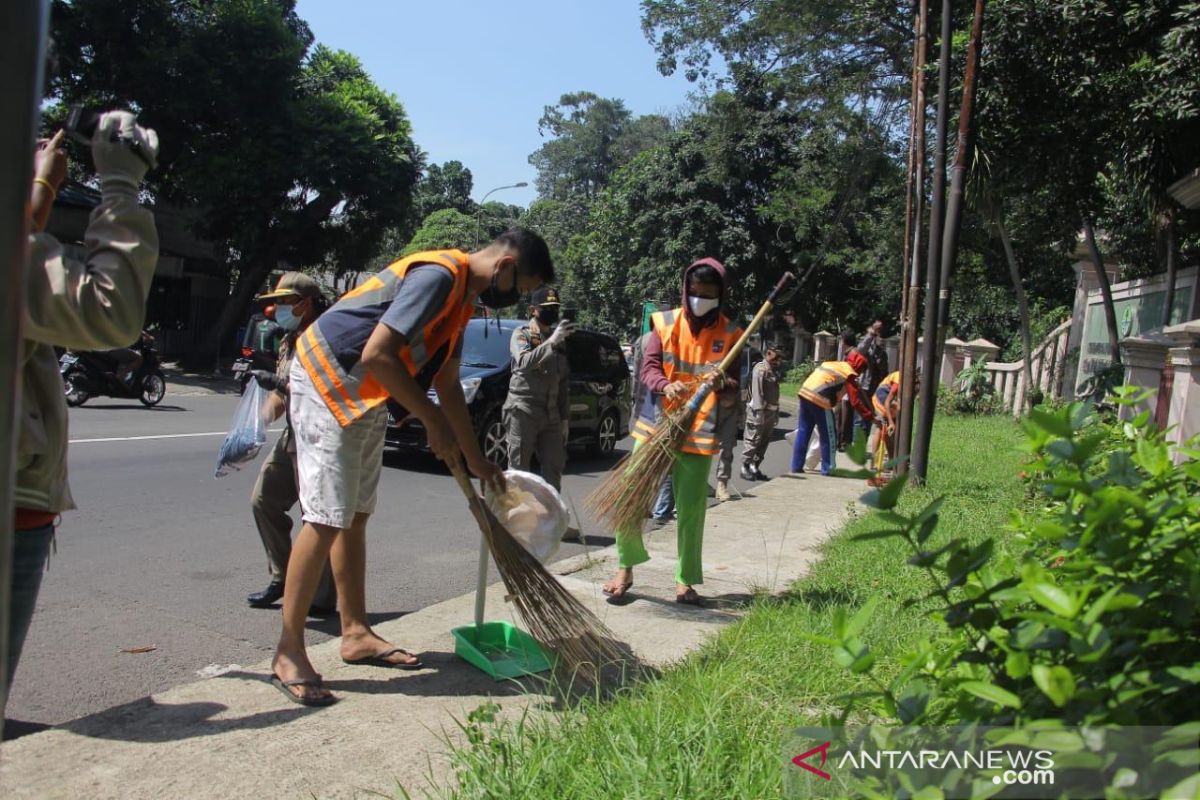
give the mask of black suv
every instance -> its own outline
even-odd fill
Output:
[[[630,373],[618,341],[607,334],[578,329],[567,339],[567,353],[570,366],[570,417],[569,446],[585,446],[595,455],[610,455],[619,440],[628,434],[631,408],[631,384]],[[506,447],[502,408],[506,398],[511,374],[510,341],[514,331],[528,323],[520,320],[471,319],[464,334],[460,376],[471,417],[483,453],[489,460],[502,465],[506,464]],[[390,399],[387,444],[402,449],[428,449],[423,424]],[[430,389],[430,397],[436,401],[436,393]]]

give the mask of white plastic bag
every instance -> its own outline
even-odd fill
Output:
[[[569,515],[566,505],[557,491],[539,475],[517,470],[508,470],[504,473],[507,486],[504,494],[498,496],[488,488],[485,492],[485,500],[490,510],[517,540],[540,561],[544,562],[556,552],[569,524]]]
[[[235,470],[240,470],[242,465],[255,459],[266,440],[266,425],[261,412],[267,396],[266,391],[252,378],[248,383],[233,417],[230,430],[223,442],[219,452],[214,477],[221,477]]]
[[[806,471],[811,471],[819,469],[821,456],[819,435],[815,428],[810,434],[810,438],[807,450],[804,466]],[[785,434],[785,439],[789,444],[794,446],[794,441],[798,431],[794,429]]]

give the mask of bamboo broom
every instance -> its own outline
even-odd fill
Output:
[[[611,631],[570,593],[500,522],[477,494],[460,464],[453,464],[451,471],[468,501],[511,599],[532,636],[543,644],[555,650],[569,671],[597,680],[603,667],[626,662],[626,656],[618,647]]]
[[[713,389],[708,380],[698,386],[687,403],[664,415],[651,435],[619,463],[604,481],[586,500],[585,505],[597,517],[610,525],[618,538],[640,535],[642,527],[662,482],[673,466],[679,447],[688,435],[697,414]],[[785,272],[740,338],[731,347],[715,370],[723,375],[736,361],[749,338],[756,331],[778,303],[786,299],[798,284],[794,273]]]

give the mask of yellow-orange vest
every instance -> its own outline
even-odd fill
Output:
[[[885,377],[878,386],[872,398],[872,404],[877,416],[881,417],[886,416],[887,412],[885,404],[893,386],[898,388],[900,383],[900,375],[899,371],[894,371]]]
[[[296,357],[310,377],[326,405],[342,426],[347,426],[387,399],[389,393],[359,362],[348,373],[341,365],[321,330],[321,322],[338,320],[337,312],[385,304],[394,299],[408,270],[421,264],[436,264],[449,270],[453,277],[453,286],[442,308],[430,321],[398,354],[412,376],[416,378],[424,372],[431,381],[453,352],[458,339],[473,313],[473,304],[467,303],[468,258],[466,253],[456,250],[420,252],[397,261],[342,297],[328,312],[311,325],[297,340]],[[371,319],[362,321],[373,328],[378,322]]]
[[[832,409],[840,399],[846,388],[847,381],[856,379],[858,374],[849,363],[842,361],[828,361],[818,365],[804,382],[799,392],[799,396],[825,409]]]
[[[717,323],[701,329],[694,336],[681,308],[663,312],[657,312],[651,316],[651,325],[661,340],[663,349],[663,369],[668,381],[699,384],[724,357],[728,351],[741,337],[742,329],[723,315],[719,316]],[[697,413],[681,451],[701,455],[716,455],[720,450],[720,443],[716,437],[716,413],[717,399],[715,391],[707,397]],[[687,399],[671,403],[662,395],[649,395],[640,407],[638,417],[631,432],[634,438],[643,441],[652,434],[656,426],[659,409],[668,413],[685,404]]]

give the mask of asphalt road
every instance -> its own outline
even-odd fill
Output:
[[[279,611],[249,609],[244,596],[267,585],[266,559],[250,513],[248,501],[258,464],[220,479],[212,478],[217,451],[236,404],[237,396],[169,394],[161,407],[148,410],[135,403],[101,399],[71,411],[70,477],[79,510],[64,515],[7,708],[8,718],[37,725],[62,723],[151,694],[232,664],[247,665],[269,658],[279,633]],[[428,455],[387,453],[379,493],[379,505],[368,531],[368,606],[375,620],[387,620],[473,590],[480,535],[452,478]],[[581,514],[584,499],[615,460],[597,460],[572,451],[563,488]],[[309,619],[310,644],[338,634],[337,620]],[[774,442],[763,469],[772,476],[786,468],[786,442]],[[585,516],[582,527],[590,547],[612,544],[611,535]],[[564,542],[557,557],[577,554],[584,545]],[[776,436],[795,422],[785,417]],[[618,457],[630,447],[627,439],[620,443]]]

